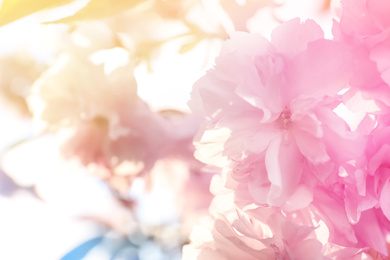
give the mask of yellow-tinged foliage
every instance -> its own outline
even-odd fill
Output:
[[[141,3],[148,1],[146,0],[91,0],[85,7],[72,16],[64,18],[59,20],[53,21],[50,23],[70,23],[79,21],[99,19],[111,16],[116,14],[127,10],[136,6]]]
[[[29,15],[40,11],[57,7],[73,2],[75,0],[3,0],[0,11],[0,26],[2,26],[22,18]]]
[[[68,23],[86,20],[93,20],[108,17],[129,9],[148,0],[91,0],[86,6],[71,16],[50,22],[51,23]],[[43,10],[50,9],[65,5],[76,0],[3,0],[0,11],[0,26],[2,26],[22,18],[29,15]]]

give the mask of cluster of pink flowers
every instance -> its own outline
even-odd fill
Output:
[[[44,126],[42,131],[60,140],[61,153],[66,159],[75,160],[83,167],[109,184],[118,200],[132,211],[137,200],[133,198],[130,190],[135,181],[142,180],[144,194],[159,186],[173,194],[181,223],[192,222],[185,228],[188,233],[201,214],[207,214],[192,231],[190,243],[183,248],[183,259],[215,260],[302,259],[390,259],[390,159],[386,158],[390,149],[390,0],[342,0],[338,20],[333,22],[332,39],[327,39],[321,27],[313,20],[292,19],[275,28],[268,39],[258,34],[249,33],[251,21],[265,8],[276,17],[277,0],[228,0],[124,1],[92,0],[73,15],[48,22],[68,24],[59,41],[54,44],[56,50],[41,62],[34,58],[11,56],[0,63],[4,71],[0,86],[0,95],[37,123]],[[214,67],[194,84],[189,104],[193,114],[170,107],[154,108],[151,101],[141,96],[142,85],[136,72],[144,66],[147,78],[164,58],[164,53],[174,49],[175,55],[193,55],[203,43],[222,42],[230,32],[230,39],[223,43]],[[0,26],[37,12],[73,1],[32,1],[26,3],[4,0],[0,9]],[[112,58],[117,51],[125,62]],[[321,0],[327,8],[331,1]],[[186,240],[186,233],[177,245]],[[171,84],[162,81],[161,86]]]
[[[390,233],[390,177],[388,153],[390,149],[390,3],[386,0],[343,0],[340,21],[334,21],[333,29],[334,39],[330,40],[324,38],[322,29],[312,19],[302,22],[298,19],[289,20],[274,30],[269,41],[260,35],[238,32],[231,35],[231,39],[225,42],[212,70],[195,83],[189,104],[194,113],[203,116],[205,120],[195,138],[196,156],[201,162],[222,168],[222,177],[216,176],[213,184],[214,204],[210,209],[210,217],[204,220],[193,232],[191,244],[185,247],[183,259],[383,259],[388,256],[387,246]],[[230,199],[232,203],[223,209],[215,205]],[[358,115],[353,123],[350,119],[351,114]]]

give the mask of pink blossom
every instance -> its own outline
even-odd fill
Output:
[[[379,252],[383,255],[387,255],[386,242],[386,236],[387,232],[384,227],[384,223],[380,213],[379,213],[373,208],[362,210],[358,220],[352,223],[350,216],[345,210],[343,190],[336,184],[333,189],[317,189],[314,194],[313,202],[310,206],[310,210],[317,221],[323,221],[329,230],[329,242],[331,242],[341,246],[351,247],[372,248]]]
[[[343,44],[323,39],[322,32],[318,25],[309,20],[302,24],[296,19],[288,22],[275,29],[270,42],[260,36],[243,33],[237,33],[224,45],[216,62],[216,66],[195,84],[189,105],[195,112],[204,113],[209,122],[201,128],[195,141],[197,149],[196,156],[204,162],[224,167],[227,175],[227,185],[234,189],[239,188],[245,198],[262,205],[282,206],[289,211],[305,207],[311,202],[312,190],[316,185],[334,181],[339,165],[361,154],[364,148],[364,139],[351,132],[345,122],[332,111],[342,101],[337,93],[346,88],[352,72],[353,59],[349,48]],[[230,180],[237,183],[231,185]]]
[[[389,87],[390,81],[390,22],[388,13],[390,12],[390,3],[385,0],[342,0],[343,7],[340,23],[334,22],[333,32],[337,41],[342,41],[350,44],[354,49],[354,53],[356,57],[354,76],[351,81],[351,85],[362,91],[365,99],[374,99],[378,102],[382,102],[388,106],[390,105],[390,91]],[[353,87],[352,91],[357,91]]]
[[[327,215],[334,210],[338,212],[332,217],[330,217],[329,223],[336,223],[335,219],[344,219],[344,224],[333,226],[335,228],[333,232],[339,238],[343,237],[339,232],[342,230],[353,230],[358,244],[370,247],[380,254],[384,256],[388,255],[386,238],[389,234],[390,222],[388,199],[390,175],[388,169],[389,162],[387,156],[389,149],[389,145],[388,138],[390,133],[390,129],[383,121],[379,121],[376,129],[370,132],[365,154],[356,160],[356,165],[344,164],[338,182],[338,188],[327,189],[334,192],[321,195],[323,199],[334,201],[328,203],[327,209],[321,212]],[[313,204],[318,206],[323,207],[325,204],[314,199]],[[343,211],[344,206],[346,215],[339,213]]]
[[[390,191],[389,185],[390,177],[388,153],[390,147],[388,139],[390,133],[390,129],[388,126],[379,124],[375,130],[371,132],[364,160],[361,160],[361,167],[363,169],[356,171],[363,175],[359,178],[365,178],[364,180],[360,180],[362,188],[355,198],[348,198],[347,202],[351,200],[354,207],[348,211],[351,212],[373,211],[380,224],[379,224],[384,235],[389,234],[390,229],[390,211],[388,199],[388,195]],[[375,249],[386,256],[387,250],[383,244],[382,250]]]
[[[390,3],[385,0],[360,0],[356,1],[352,0],[341,0],[343,8],[340,23],[341,30],[345,34],[344,37],[350,37],[357,44],[363,44],[368,47],[372,47],[381,42],[388,37],[389,33],[390,20],[387,12],[390,10]]]
[[[223,260],[238,259],[250,260],[265,259],[308,259],[365,259],[361,249],[357,248],[346,248],[328,243],[324,245],[319,241],[315,232],[316,228],[310,224],[312,220],[307,213],[303,212],[296,214],[294,218],[290,218],[290,216],[284,216],[277,208],[262,207],[244,211],[231,209],[230,214],[216,214],[212,217],[203,218],[199,225],[195,227],[191,236],[191,243],[183,248],[183,259],[219,259]]]

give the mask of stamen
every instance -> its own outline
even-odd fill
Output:
[[[291,111],[286,107],[282,112],[279,117],[275,122],[276,125],[280,128],[286,130],[289,128],[292,122],[291,117]]]

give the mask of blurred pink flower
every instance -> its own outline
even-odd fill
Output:
[[[201,118],[188,114],[181,113],[174,110],[166,110],[159,113],[164,117],[165,121],[164,125],[168,133],[166,142],[163,147],[157,148],[164,151],[159,159],[151,171],[147,180],[151,190],[154,188],[163,188],[168,191],[173,193],[180,217],[183,223],[183,229],[187,236],[193,226],[201,216],[207,215],[210,203],[213,197],[209,189],[211,179],[215,173],[211,170],[206,168],[204,164],[195,159],[194,154],[194,148],[192,140],[199,126]]]
[[[34,94],[29,101],[35,117],[41,122],[45,123],[48,130],[56,130],[63,139],[62,150],[66,157],[75,158],[98,174],[120,190],[125,191],[133,178],[151,168],[163,149],[155,149],[164,143],[167,135],[162,117],[153,112],[137,95],[137,86],[133,74],[133,66],[129,64],[118,68],[110,73],[105,73],[103,65],[97,65],[85,58],[69,54],[64,54],[34,83]]]

